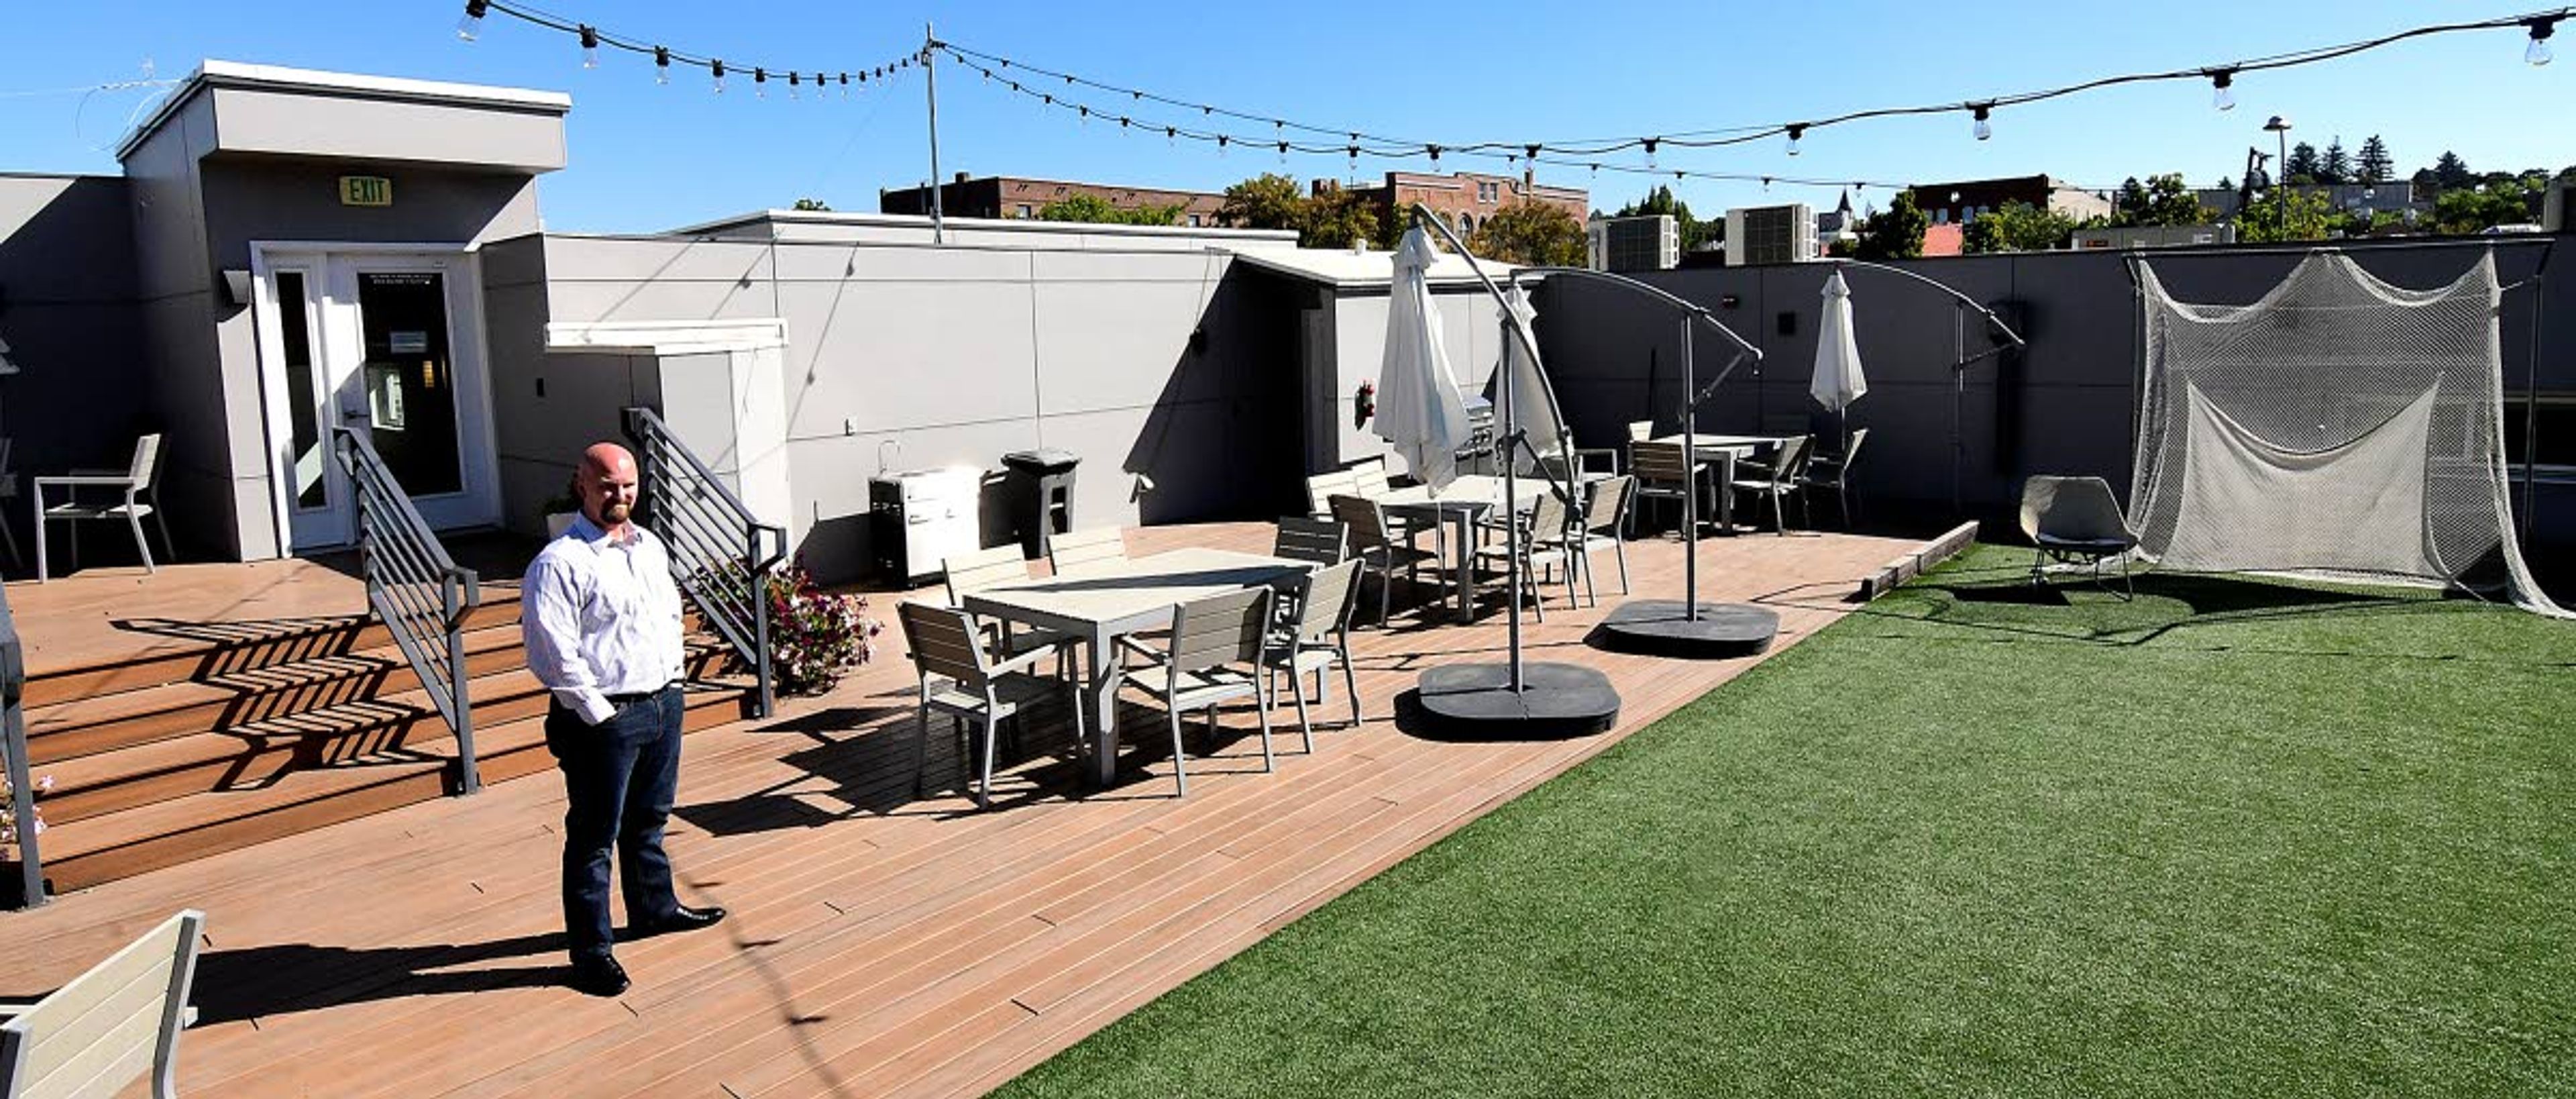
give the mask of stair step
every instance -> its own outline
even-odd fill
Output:
[[[28,676],[21,702],[30,709],[305,661],[323,656],[348,655],[393,647],[392,637],[383,625],[356,614],[347,616],[268,622],[205,623],[200,643],[130,658],[39,671]],[[516,624],[519,612],[519,588],[514,584],[486,584],[481,590],[481,603],[464,620],[468,631]]]
[[[424,720],[443,735],[419,743],[307,769],[288,770],[259,785],[186,795],[48,828],[45,852],[47,875],[56,893],[79,889],[440,797],[452,787],[456,745],[432,715]],[[552,769],[552,759],[544,749],[543,715],[475,727],[481,776],[486,785]],[[692,732],[741,718],[747,691],[727,684],[692,688],[684,728]]]

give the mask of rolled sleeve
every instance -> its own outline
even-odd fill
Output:
[[[559,561],[541,556],[523,580],[521,626],[529,669],[560,703],[577,714],[587,724],[597,726],[615,714],[616,707],[607,699],[581,652],[580,596],[569,570]]]

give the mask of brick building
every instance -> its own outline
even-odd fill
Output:
[[[1373,205],[1382,224],[1418,202],[1442,216],[1464,236],[1506,205],[1531,199],[1563,210],[1579,223],[1589,219],[1588,190],[1525,183],[1520,177],[1462,172],[1446,176],[1407,172],[1387,172],[1381,185],[1349,188]],[[1345,186],[1334,181],[1316,181],[1314,190]]]
[[[962,171],[939,189],[943,215],[965,218],[1030,219],[1050,203],[1079,195],[1094,196],[1121,210],[1157,206],[1180,206],[1176,225],[1214,226],[1224,199],[1222,194],[1019,177],[970,177]],[[888,214],[929,215],[929,188],[915,187],[880,191],[880,212]]]
[[[2079,219],[2110,215],[2113,204],[2106,198],[2043,174],[2034,176],[1917,184],[1910,187],[1917,205],[1933,224],[1966,223],[1983,213],[1992,212],[2009,203],[2021,203]]]

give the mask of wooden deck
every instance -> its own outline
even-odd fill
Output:
[[[1133,712],[1118,785],[1084,791],[1060,736],[1034,728],[989,813],[972,811],[946,736],[933,737],[930,795],[911,797],[913,678],[888,606],[880,658],[826,697],[788,701],[775,717],[691,735],[669,842],[687,901],[728,905],[734,916],[716,930],[623,946],[635,989],[614,1001],[563,990],[556,874],[561,785],[543,777],[391,812],[74,893],[31,913],[0,913],[0,997],[43,993],[184,906],[209,912],[195,999],[202,1018],[181,1042],[181,1089],[191,1095],[863,1096],[980,1094],[1529,788],[1585,759],[1749,666],[1749,662],[1684,663],[1602,654],[1581,640],[1616,597],[1605,590],[1602,609],[1563,610],[1524,631],[1534,659],[1583,661],[1609,672],[1626,699],[1617,729],[1566,743],[1442,743],[1407,735],[1390,717],[1393,700],[1433,663],[1500,657],[1504,618],[1364,629],[1355,637],[1368,722],[1350,729],[1338,683],[1307,756],[1285,705],[1278,773],[1262,775],[1249,712],[1232,712],[1211,755],[1193,740],[1191,796],[1172,797],[1168,754],[1153,747],[1159,714]],[[1839,615],[1858,580],[1912,543],[1845,536],[1763,536],[1702,542],[1703,599],[1764,599],[1782,613],[1784,648]],[[1144,528],[1129,535],[1135,553],[1195,544],[1263,549],[1268,526]],[[1679,543],[1648,540],[1630,553],[1641,594],[1678,595]]]

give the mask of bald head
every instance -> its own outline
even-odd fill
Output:
[[[622,536],[630,519],[638,488],[637,466],[632,454],[625,448],[614,443],[602,442],[591,446],[583,452],[573,483],[584,515],[600,528],[613,536]]]

